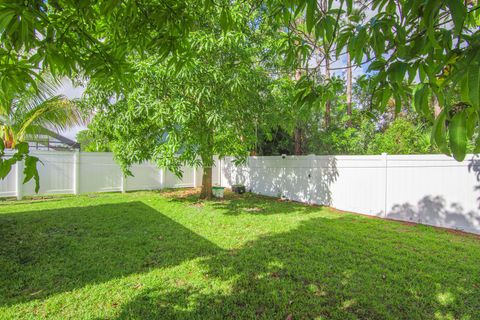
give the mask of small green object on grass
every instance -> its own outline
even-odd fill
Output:
[[[224,196],[224,189],[226,188],[219,186],[214,186],[213,185],[212,190],[214,197],[219,198],[223,198]]]

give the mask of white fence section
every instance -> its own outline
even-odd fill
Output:
[[[229,158],[223,160],[221,185],[228,187],[234,184],[245,184],[248,190],[260,194],[285,198],[302,202],[331,206],[338,209],[375,216],[462,230],[480,234],[480,159],[473,155],[468,155],[466,161],[460,162],[443,155],[384,155],[377,156],[295,156],[251,157],[245,166],[236,167]]]
[[[460,163],[444,155],[383,155],[376,156],[292,156],[250,157],[244,166],[235,166],[232,158],[216,159],[216,165],[213,169],[213,183],[227,187],[233,184],[244,184],[248,190],[258,194],[280,197],[302,202],[331,206],[338,209],[406,221],[462,230],[480,234],[480,158],[470,154],[466,160]],[[43,164],[39,164],[40,186],[39,194],[75,194],[93,192],[126,191],[201,186],[202,169],[184,167],[183,179],[179,179],[172,173],[149,163],[135,165],[130,169],[135,176],[125,178],[111,153],[83,153],[36,151],[31,154],[38,156]],[[35,195],[33,181],[23,185],[22,163],[18,163],[6,179],[0,181],[0,197],[21,197],[25,195]]]
[[[118,164],[114,161],[112,153],[90,153],[68,152],[38,151],[32,151],[31,154],[38,157],[42,163],[37,164],[40,178],[40,189],[38,194],[42,195],[49,194],[76,194],[94,192],[129,191],[138,190],[148,190],[166,188],[193,187],[197,185],[197,181],[201,181],[201,175],[198,180],[199,172],[192,168],[184,168],[184,175],[182,179],[178,179],[173,173],[159,168],[150,163],[134,165],[131,169],[134,176],[124,177]],[[22,163],[17,163],[5,180],[0,181],[0,197],[16,197],[20,199],[26,195],[35,195],[33,180],[23,185],[23,174]]]

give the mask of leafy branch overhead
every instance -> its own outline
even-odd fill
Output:
[[[480,11],[477,1],[448,0],[443,2],[435,1],[373,1],[364,4],[339,1],[329,2],[327,10],[318,5],[317,1],[291,2],[291,8],[286,11],[293,16],[288,19],[293,20],[305,10],[305,23],[296,26],[292,33],[309,35],[302,45],[309,47],[310,52],[314,52],[315,48],[312,44],[323,42],[330,44],[330,51],[323,52],[324,60],[333,57],[340,60],[347,51],[352,57],[356,67],[366,68],[371,77],[370,90],[373,94],[371,107],[384,110],[389,100],[394,98],[398,113],[402,106],[402,101],[409,101],[414,96],[412,106],[417,113],[432,119],[435,123],[432,139],[444,153],[451,154],[458,160],[463,160],[466,152],[467,141],[479,135],[480,86]],[[354,8],[363,10],[369,18],[362,24],[340,17],[351,15]],[[312,103],[312,97],[309,91],[311,87],[299,82],[297,88],[305,93],[300,96],[299,103]],[[429,103],[433,96],[437,99],[443,111],[442,115],[435,117]],[[314,76],[322,65],[312,66],[308,64],[305,77],[312,82],[316,82]],[[455,101],[447,101],[446,96],[458,95]]]
[[[4,179],[8,174],[11,170],[12,166],[16,163],[24,161],[24,171],[23,169],[24,178],[23,183],[27,183],[33,178],[35,182],[35,192],[38,192],[39,188],[40,188],[38,171],[37,168],[37,163],[40,161],[37,157],[29,155],[29,148],[28,143],[22,142],[16,145],[13,153],[6,156],[5,151],[5,146],[2,140],[0,138],[0,179]]]
[[[292,97],[299,119],[305,119],[311,110],[329,111],[340,81],[334,72],[354,68],[361,69],[368,77],[369,108],[372,114],[385,111],[388,106],[394,104],[397,114],[406,106],[432,123],[432,140],[442,152],[453,155],[458,161],[464,159],[469,143],[480,147],[480,27],[480,9],[478,0],[336,0],[239,1],[221,0],[68,0],[12,0],[0,2],[0,102],[3,107],[10,104],[9,98],[38,88],[47,73],[58,79],[65,77],[83,80],[99,90],[93,96],[99,112],[105,111],[107,116],[118,111],[99,108],[117,100],[119,110],[135,109],[146,113],[144,96],[133,97],[134,89],[142,79],[150,81],[149,85],[158,89],[155,96],[147,95],[153,104],[157,99],[161,110],[148,110],[161,118],[165,100],[182,117],[168,123],[170,132],[178,132],[185,123],[186,108],[198,108],[206,100],[221,111],[228,99],[214,99],[214,92],[226,93],[230,89],[237,105],[229,106],[232,115],[242,114],[257,119],[255,130],[243,131],[241,138],[249,145],[254,144],[259,129],[268,132],[254,115],[259,109],[246,103],[256,94],[264,100],[279,87],[298,76]],[[184,100],[169,101],[171,92],[156,82],[167,79],[175,83],[186,80],[189,74],[200,63],[203,75],[195,74],[191,79],[207,83],[204,89],[188,84],[183,92],[175,90],[175,95],[182,93]],[[199,112],[209,126],[220,121],[216,111],[211,113]],[[277,126],[295,127],[284,118],[272,120]],[[267,76],[268,81],[245,85],[255,73],[254,81]],[[161,151],[171,155],[182,142],[177,141],[176,148]],[[146,68],[146,78],[138,79],[141,68]],[[129,162],[145,158],[143,154],[130,157]],[[223,141],[226,151],[233,140],[227,139]],[[126,99],[130,102],[124,109],[120,102]],[[339,65],[347,58],[350,64],[346,67]],[[237,116],[243,125],[247,122],[241,116]],[[200,155],[198,149],[190,154]],[[439,106],[432,109],[432,101]],[[120,116],[135,117],[128,113]],[[215,55],[215,48],[222,49]]]

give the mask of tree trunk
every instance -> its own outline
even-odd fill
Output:
[[[325,109],[324,122],[325,128],[329,128],[331,121],[331,103],[330,99],[326,101],[325,105]],[[330,78],[330,62],[329,60],[328,53],[324,53],[326,54],[325,59],[325,79],[328,81]]]
[[[297,155],[303,155],[303,131],[301,126],[297,124],[297,127],[295,128],[294,135],[294,154]]]
[[[303,153],[303,129],[302,125],[304,125],[299,121],[298,120],[295,128],[294,131],[294,154],[297,155],[302,155]],[[299,81],[301,77],[301,70],[297,69],[295,73],[295,81]]]
[[[346,91],[346,95],[347,113],[348,117],[347,126],[351,127],[352,123],[351,119],[352,113],[352,71],[351,58],[349,52],[347,52],[347,76]]]
[[[201,192],[200,195],[200,199],[210,199],[213,197],[212,190],[212,167],[210,166],[206,166],[208,167],[203,167],[202,184]]]

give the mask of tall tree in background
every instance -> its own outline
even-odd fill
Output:
[[[346,54],[346,96],[347,112],[348,118],[347,125],[351,127],[352,107],[352,86],[353,82],[352,69],[352,64],[351,55],[349,51],[347,45]],[[357,8],[354,8],[347,17],[347,21],[350,23],[355,23],[355,25],[360,25],[365,18],[365,15],[363,11]]]
[[[33,87],[46,69],[55,76],[82,77],[101,82],[119,95],[126,94],[132,80],[131,57],[155,55],[160,63],[172,60],[171,67],[180,71],[185,60],[198,55],[198,46],[191,46],[189,35],[205,26],[205,21],[212,17],[220,27],[218,32],[228,32],[231,28],[241,33],[262,23],[253,19],[240,21],[237,9],[241,6],[245,12],[262,11],[276,32],[281,33],[276,53],[284,59],[286,65],[294,66],[300,58],[308,62],[318,43],[330,43],[336,52],[324,52],[328,58],[338,58],[346,48],[351,55],[353,67],[368,66],[368,72],[372,74],[372,107],[384,113],[386,101],[394,101],[397,114],[413,95],[415,112],[434,121],[434,114],[429,102],[432,95],[437,97],[441,111],[436,118],[432,133],[433,140],[444,154],[452,154],[458,160],[464,160],[468,141],[480,146],[479,132],[480,96],[480,13],[478,0],[465,2],[461,0],[432,1],[416,0],[409,1],[375,0],[358,4],[351,0],[328,1],[320,6],[316,0],[268,1],[259,6],[256,1],[169,0],[77,1],[12,0],[0,2],[0,91],[0,99],[22,93],[29,86]],[[296,100],[299,104],[318,105],[325,101],[318,84],[307,84],[316,81],[311,75],[315,70],[308,70],[297,83]],[[356,26],[341,20],[345,13],[349,16],[354,8],[369,12],[369,20]],[[456,101],[449,101],[450,91],[460,92]],[[300,16],[305,18],[302,26],[291,26]],[[202,46],[210,46],[204,38]]]
[[[324,122],[324,126],[327,130],[330,127],[331,123],[331,106],[332,108],[331,100],[327,97],[325,104]],[[325,82],[328,82],[327,83],[331,80],[330,69],[330,59],[328,55],[328,52],[325,52]]]
[[[297,155],[303,155],[304,153],[304,141],[305,137],[304,130],[304,124],[303,117],[297,117],[296,124],[294,130],[294,154]],[[301,71],[297,69],[295,73],[295,80],[296,82],[300,81],[301,77]]]
[[[257,129],[269,130],[268,115],[274,112],[270,90],[271,79],[264,67],[256,62],[265,58],[264,38],[256,32],[257,25],[250,32],[233,30],[222,32],[214,17],[205,21],[205,27],[189,34],[188,40],[197,53],[196,55],[179,57],[172,56],[162,60],[160,55],[152,55],[147,58],[136,56],[130,65],[133,72],[131,83],[118,95],[102,82],[91,82],[87,90],[87,104],[97,111],[90,128],[98,135],[108,141],[117,159],[126,173],[130,165],[147,160],[155,162],[158,166],[167,168],[180,176],[184,165],[203,167],[201,198],[208,199],[212,197],[212,177],[213,157],[235,156],[239,160],[244,160],[255,146]],[[247,18],[247,14],[239,8],[237,19]],[[181,59],[181,65],[176,63],[175,59]]]
[[[325,66],[325,75],[324,79],[327,84],[331,79],[330,70],[330,51],[332,44],[327,37],[323,37],[323,54]],[[325,129],[329,128],[331,124],[331,108],[332,106],[331,99],[327,98],[325,102],[324,125]],[[321,3],[320,10],[324,12],[328,12],[328,0],[322,0]]]
[[[351,120],[352,114],[352,86],[353,82],[352,75],[352,67],[351,58],[349,53],[347,50],[346,57],[347,66],[346,73],[347,73],[346,78],[346,100],[347,114],[348,118],[347,125],[349,128],[352,124]]]

